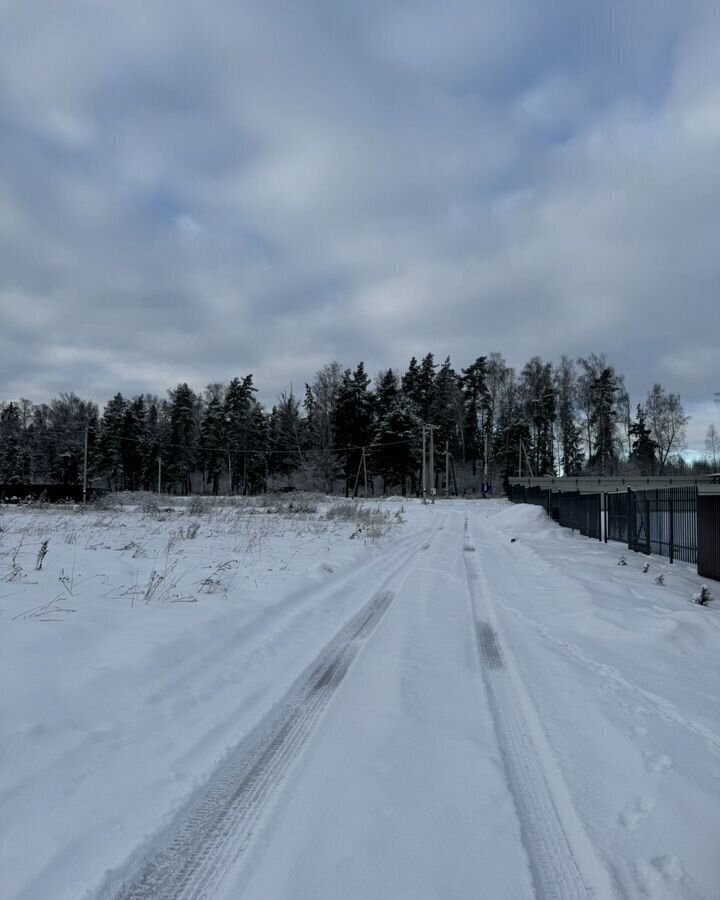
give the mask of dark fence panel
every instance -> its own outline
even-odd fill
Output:
[[[692,486],[639,491],[628,491],[628,547],[633,550],[665,556],[672,562],[676,559],[690,563],[696,563],[698,550],[697,512],[697,488]]]
[[[560,525],[575,530],[588,537],[600,539],[601,533],[601,494],[582,494],[578,492],[561,492],[557,498],[558,520]]]
[[[526,488],[526,494],[525,501],[526,503],[540,506],[544,508],[546,512],[550,513],[550,493],[547,489],[535,486]]]
[[[697,507],[698,549],[697,560],[698,574],[702,577],[707,577],[720,581],[720,495],[699,495],[697,499]]]
[[[607,539],[627,543],[628,541],[628,491],[607,494]]]

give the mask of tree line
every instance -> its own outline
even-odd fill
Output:
[[[148,393],[129,398],[117,393],[102,409],[70,392],[38,405],[26,399],[2,403],[0,410],[0,488],[17,483],[80,484],[87,450],[89,482],[113,490],[156,490],[160,479],[164,490],[180,493],[257,493],[268,489],[288,487],[351,493],[361,467],[369,473],[373,492],[418,492],[423,426],[432,426],[435,451],[430,483],[442,489],[446,463],[451,463],[458,490],[476,490],[486,476],[497,483],[513,474],[620,474],[661,475],[674,472],[717,470],[720,446],[714,425],[708,430],[708,458],[689,467],[680,454],[685,446],[687,421],[680,397],[655,383],[643,402],[632,405],[621,374],[600,354],[572,360],[564,355],[556,365],[535,356],[518,372],[497,353],[482,356],[457,372],[448,358],[438,363],[430,352],[420,360],[413,357],[404,373],[388,368],[371,380],[362,362],[349,369],[334,361],[320,369],[299,398],[292,390],[282,393],[268,411],[257,399],[253,376],[235,377],[228,384],[212,383],[200,394],[183,382],[162,398]]]

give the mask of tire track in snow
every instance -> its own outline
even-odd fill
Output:
[[[478,560],[476,549],[466,518],[463,553],[481,667],[509,783],[519,818],[522,837],[528,858],[537,900],[610,900],[617,896],[574,810],[569,793],[550,751],[535,712],[510,657],[503,650],[499,627]]]
[[[507,604],[503,603],[504,609],[517,620],[533,628],[538,635],[564,655],[588,670],[598,675],[606,682],[637,696],[640,702],[645,703],[656,716],[682,728],[692,735],[705,741],[712,752],[720,755],[720,736],[701,723],[684,715],[673,702],[641,686],[627,677],[614,667],[606,663],[599,662],[576,645],[553,636],[547,629]]]
[[[228,872],[246,848],[266,807],[297,758],[352,663],[388,608],[409,573],[411,562],[422,548],[418,543],[395,568],[369,602],[341,630],[277,706],[276,712],[260,723],[236,749],[209,784],[202,796],[170,831],[164,841],[128,878],[109,881],[98,896],[99,900],[210,900]]]

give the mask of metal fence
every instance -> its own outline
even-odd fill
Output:
[[[567,527],[579,531],[582,535],[601,540],[601,494],[583,494],[579,492],[556,492],[558,498],[553,501],[552,509],[557,509],[557,520],[562,527]]]
[[[707,577],[720,581],[720,495],[698,495],[698,505],[697,525],[698,529],[698,553],[697,558],[698,574],[702,577]]]
[[[601,495],[581,493],[577,491],[566,492],[560,491],[551,491],[541,487],[510,484],[509,497],[513,503],[525,503],[540,506],[562,526],[578,531],[582,534],[597,539],[601,539]]]
[[[621,542],[633,551],[664,556],[671,562],[678,561],[697,564],[700,576],[720,580],[720,493],[704,493],[704,487],[693,484],[666,486],[636,490],[631,487],[606,493],[583,490],[557,490],[551,479],[544,479],[542,484],[510,483],[509,497],[513,501],[543,506],[551,517],[562,526],[571,528],[589,537]]]
[[[617,493],[609,493],[606,497],[606,536],[608,540],[628,543],[628,510],[629,504],[628,491],[624,491]]]
[[[672,562],[678,560],[690,563],[697,563],[698,544],[697,525],[697,487],[676,487],[641,491],[628,491],[627,541],[629,549],[665,556]]]

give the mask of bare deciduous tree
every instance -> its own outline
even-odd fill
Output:
[[[664,470],[671,452],[680,452],[686,445],[686,425],[691,417],[685,415],[679,394],[667,393],[660,383],[655,383],[647,398],[645,409],[647,424],[651,431],[651,435],[657,446],[657,452],[659,463],[659,475],[664,474]]]
[[[707,430],[705,441],[705,446],[708,457],[713,469],[713,473],[718,471],[718,460],[720,456],[720,436],[714,424],[710,424]]]

